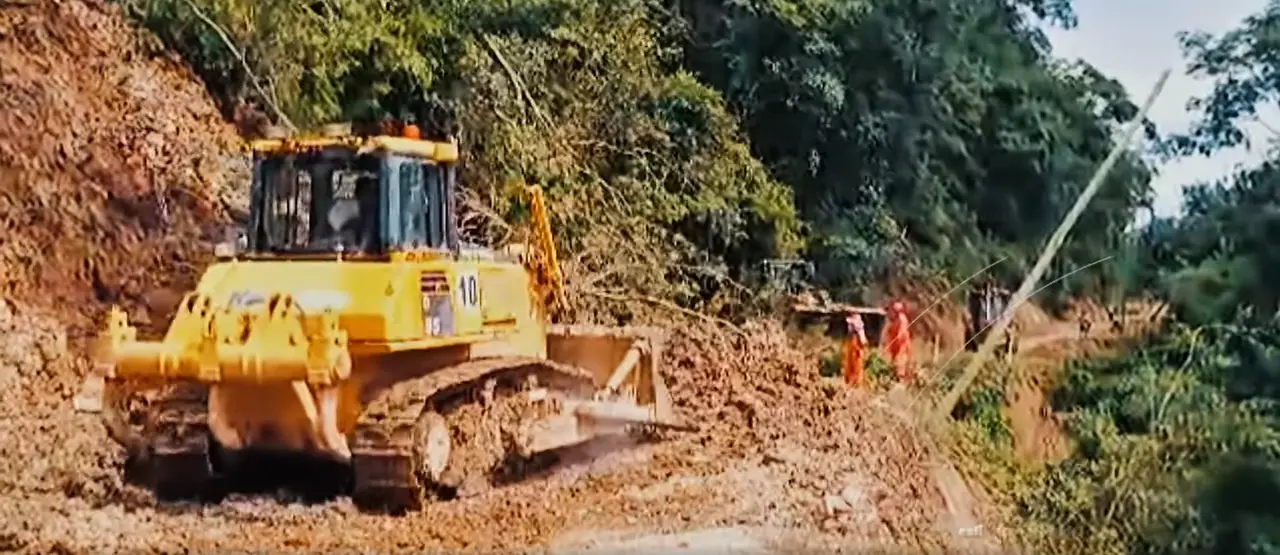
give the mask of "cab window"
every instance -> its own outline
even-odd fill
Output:
[[[356,155],[338,148],[318,152],[271,156],[259,158],[256,165],[253,205],[256,216],[250,247],[254,251],[278,253],[330,251],[340,247],[348,251],[375,252],[379,247],[378,229],[379,195],[378,186],[380,161],[374,156]]]
[[[446,206],[443,195],[443,171],[439,166],[416,159],[396,157],[398,163],[396,167],[397,180],[397,206],[399,227],[397,237],[397,243],[406,248],[417,248],[440,249],[446,247]]]
[[[398,170],[400,194],[401,241],[404,246],[414,248],[431,247],[429,239],[428,196],[425,189],[423,165],[411,160],[401,163]]]
[[[431,244],[435,248],[445,249],[448,245],[448,200],[445,195],[447,190],[445,169],[433,164],[424,165],[425,188],[428,198],[428,202],[437,209],[430,211],[428,222]]]

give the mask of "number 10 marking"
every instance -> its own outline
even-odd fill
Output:
[[[475,274],[466,274],[459,277],[459,300],[464,307],[474,307],[478,305],[479,301],[478,281]]]

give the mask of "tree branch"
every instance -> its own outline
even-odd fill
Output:
[[[501,67],[511,81],[519,96],[527,103],[534,114],[536,119],[547,128],[551,127],[552,123],[550,119],[540,108],[524,85],[522,79],[510,65],[489,36],[482,34],[480,38],[482,43],[494,59]]]
[[[278,106],[271,95],[266,92],[260,84],[260,81],[249,65],[245,57],[234,44],[226,31],[209,17],[191,0],[184,0],[184,2],[200,20],[210,27],[241,64],[255,90],[265,103],[270,107],[277,117],[278,121],[282,122],[292,130],[298,129]]]
[[[618,301],[641,301],[685,315],[725,327],[742,337],[746,337],[747,333],[731,322],[679,306],[669,301],[653,297],[641,295],[620,295],[597,290],[583,290],[585,294],[601,298]]]

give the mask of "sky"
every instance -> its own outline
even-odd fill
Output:
[[[1124,85],[1136,104],[1141,104],[1149,94],[1163,69],[1172,69],[1170,79],[1148,115],[1163,133],[1185,130],[1193,118],[1185,109],[1187,100],[1208,93],[1210,85],[1186,75],[1185,65],[1175,34],[1184,30],[1220,33],[1236,27],[1248,16],[1262,10],[1267,0],[1074,0],[1079,25],[1073,30],[1048,29],[1056,56],[1071,59],[1083,59]],[[1239,149],[1208,157],[1187,158],[1163,166],[1152,185],[1156,196],[1154,206],[1156,216],[1175,216],[1180,209],[1182,185],[1227,176],[1237,164],[1250,164],[1260,159],[1257,153]]]

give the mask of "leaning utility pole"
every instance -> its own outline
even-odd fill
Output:
[[[1018,306],[1026,301],[1035,288],[1078,219],[1099,189],[1115,163],[1132,142],[1148,112],[1162,91],[1171,72],[1167,69],[1162,73],[1141,109],[1135,116],[1108,156],[1102,163],[1086,187],[1050,238],[1036,264],[1020,286],[977,352],[970,360],[960,378],[935,409],[934,417],[939,421],[948,418],[962,395],[973,382],[985,361],[996,347],[996,339],[1005,333]]]

